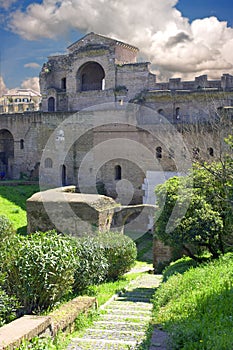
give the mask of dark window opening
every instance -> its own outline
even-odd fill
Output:
[[[164,110],[163,109],[159,109],[158,112],[160,115],[164,115]]]
[[[176,120],[177,119],[181,118],[180,117],[180,109],[178,106],[175,111]]]
[[[66,90],[66,78],[62,78],[61,81],[61,89]]]
[[[122,170],[120,165],[116,165],[118,166],[115,166],[115,180],[121,180],[122,176]]]
[[[160,146],[156,148],[156,158],[158,159],[162,159],[162,146],[161,148]]]
[[[214,149],[211,147],[209,147],[208,150],[209,155],[212,157],[214,156]]]
[[[51,158],[47,158],[46,157],[45,161],[44,165],[45,163],[45,168],[52,168],[53,167],[53,163]]]
[[[61,180],[62,186],[66,186],[67,184],[67,177],[66,170],[66,166],[63,164],[61,167]]]
[[[55,98],[53,97],[49,97],[48,102],[48,111],[50,112],[54,112],[55,110]]]
[[[21,150],[24,149],[24,140],[22,138],[20,141],[20,148]]]

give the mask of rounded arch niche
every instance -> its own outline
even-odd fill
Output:
[[[85,91],[100,90],[104,90],[105,73],[104,70],[101,65],[96,62],[87,62],[80,67],[77,73],[77,90],[78,92]]]
[[[12,170],[11,168],[14,157],[14,140],[13,136],[10,131],[9,131],[5,129],[1,129],[0,132],[0,169],[1,177],[5,177],[11,178],[12,174],[11,175]]]

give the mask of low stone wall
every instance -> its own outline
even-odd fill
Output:
[[[29,341],[33,338],[37,336],[42,336],[44,335],[53,337],[57,335],[59,331],[71,330],[75,320],[79,314],[83,313],[87,313],[89,310],[97,308],[97,302],[96,298],[90,297],[78,297],[74,299],[63,305],[59,308],[52,312],[47,316],[42,316],[26,315],[20,318],[15,320],[8,324],[0,328],[0,350],[13,350],[20,346],[23,340],[27,340]]]

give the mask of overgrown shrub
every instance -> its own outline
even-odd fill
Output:
[[[134,263],[137,255],[136,245],[132,239],[122,234],[113,232],[108,232],[106,233],[100,233],[98,236],[98,241],[100,245],[104,250],[104,254],[107,259],[108,264],[108,268],[107,279],[110,280],[115,280],[122,275],[130,270]]]
[[[85,290],[88,286],[101,283],[106,279],[108,268],[108,264],[107,259],[104,255],[104,251],[101,247],[96,237],[90,237],[89,237],[76,240],[77,256],[78,256],[79,264],[77,264],[77,268],[74,275],[75,279],[74,286],[73,288],[75,292],[79,292]]]
[[[77,259],[76,248],[69,237],[57,234],[55,231],[49,231],[45,233],[38,232],[26,237],[15,237],[15,245],[12,250],[9,246],[5,250],[6,261],[3,265],[3,271],[6,275],[6,286],[7,292],[16,295],[23,307],[23,313],[30,313],[33,311],[43,310],[52,306],[71,291],[74,280],[74,273],[77,263]],[[9,259],[9,254],[13,255]]]

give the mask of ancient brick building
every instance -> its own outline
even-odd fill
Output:
[[[156,77],[150,70],[150,62],[137,62],[138,49],[128,44],[92,33],[69,46],[65,55],[50,56],[42,68],[40,75],[40,83],[42,99],[41,111],[12,114],[2,114],[0,120],[0,169],[2,177],[17,179],[21,177],[38,178],[40,173],[41,184],[49,186],[69,185],[73,184],[78,186],[81,192],[92,192],[98,190],[114,197],[119,197],[119,201],[127,203],[141,203],[149,173],[164,174],[162,181],[173,173],[184,173],[190,167],[193,157],[201,157],[210,161],[218,157],[221,150],[220,140],[230,129],[224,129],[223,121],[230,118],[233,113],[233,76],[224,73],[220,80],[208,80],[207,76],[196,77],[193,81],[183,81],[179,79],[170,79],[167,83],[156,82]],[[124,185],[122,190],[118,184]]]

